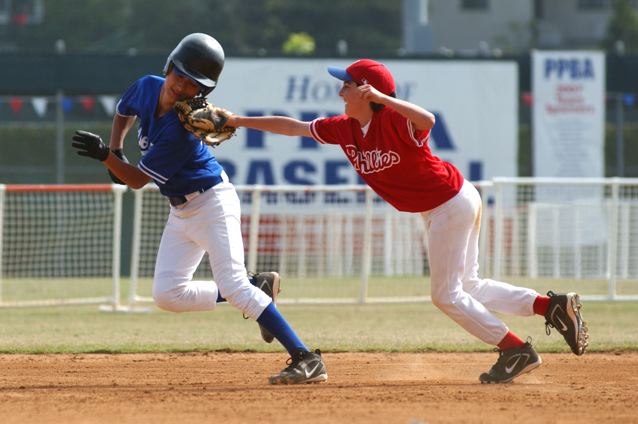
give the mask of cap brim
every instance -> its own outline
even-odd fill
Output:
[[[341,80],[344,81],[352,81],[353,79],[346,71],[344,68],[329,66],[327,69],[329,74],[336,78]]]

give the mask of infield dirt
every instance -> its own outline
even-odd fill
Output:
[[[540,368],[508,385],[480,385],[477,376],[489,368],[496,359],[496,353],[325,353],[324,358],[330,375],[327,383],[299,386],[268,386],[266,377],[284,367],[285,353],[216,353],[164,354],[0,355],[0,422],[6,424],[21,423],[171,423],[400,423],[404,424],[477,422],[494,423],[637,423],[638,353],[628,352],[604,354],[594,353],[578,357],[568,354],[541,354],[544,362]]]

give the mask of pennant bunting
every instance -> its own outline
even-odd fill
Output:
[[[115,113],[116,97],[112,96],[99,96],[98,98],[102,106],[106,112],[107,114],[111,115]]]
[[[23,98],[17,97],[11,97],[9,101],[9,104],[12,111],[16,114],[20,112],[23,106],[24,102]]]
[[[64,98],[62,101],[62,105],[64,112],[70,112],[73,108],[74,104],[73,99],[68,97],[64,97]]]
[[[31,102],[32,106],[38,116],[39,117],[43,117],[46,113],[46,112],[48,101],[46,97],[32,97]]]
[[[95,104],[95,99],[89,96],[85,96],[80,98],[80,102],[85,110],[90,112],[93,108]]]

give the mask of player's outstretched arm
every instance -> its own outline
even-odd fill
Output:
[[[226,124],[236,128],[243,127],[290,136],[300,136],[311,137],[310,126],[310,122],[299,121],[293,118],[280,116],[270,116],[248,117],[237,115],[232,115]]]

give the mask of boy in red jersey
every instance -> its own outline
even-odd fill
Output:
[[[381,197],[400,211],[420,213],[426,225],[431,279],[431,297],[434,304],[467,331],[484,342],[498,346],[500,356],[494,366],[478,378],[483,383],[506,383],[536,368],[543,362],[529,341],[525,342],[509,330],[491,311],[521,316],[538,315],[545,316],[547,328],[554,327],[560,332],[576,355],[583,354],[588,344],[588,331],[580,313],[580,297],[577,293],[539,295],[536,291],[493,280],[478,278],[478,244],[482,204],[478,191],[465,179],[457,168],[433,155],[428,145],[430,131],[435,123],[434,115],[418,105],[396,98],[394,77],[382,63],[363,58],[346,68],[328,67],[328,73],[344,82],[339,94],[345,104],[345,115],[304,122],[286,117],[246,117],[233,115],[227,125],[245,127],[287,135],[311,137],[320,143],[339,145],[361,178]]]

